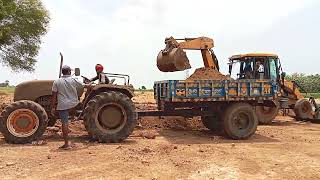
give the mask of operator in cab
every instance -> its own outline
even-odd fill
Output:
[[[264,67],[263,62],[259,61],[257,61],[256,64],[256,78],[259,79],[264,79]]]
[[[104,68],[101,64],[97,64],[95,67],[95,68],[97,75],[93,78],[89,80],[92,82],[98,80],[99,80],[99,84],[109,84],[110,82],[110,81],[104,72],[103,73]]]

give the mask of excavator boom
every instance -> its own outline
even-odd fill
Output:
[[[188,58],[183,50],[200,50],[203,58],[204,67],[211,68],[215,69],[219,71],[218,61],[212,49],[214,47],[214,43],[212,39],[207,37],[192,38],[176,39],[172,37],[164,39],[166,45],[165,49],[161,50],[158,55],[157,60],[157,65],[159,70],[165,72],[170,72],[186,70],[191,68]]]

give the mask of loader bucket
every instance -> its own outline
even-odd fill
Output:
[[[170,72],[181,71],[192,68],[191,67],[190,64],[185,52],[180,48],[174,48],[169,51],[163,50],[160,51],[157,57],[157,66],[160,71],[165,72]]]

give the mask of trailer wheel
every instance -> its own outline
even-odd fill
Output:
[[[294,107],[294,111],[296,115],[297,118],[302,120],[309,119],[313,119],[313,114],[312,116],[313,111],[311,103],[307,100],[305,99],[301,99],[297,101]]]
[[[1,114],[0,125],[0,129],[4,137],[5,141],[9,143],[20,144],[29,143],[36,140],[42,136],[46,129],[48,120],[48,117],[45,109],[38,104],[32,101],[22,100],[23,101],[18,101],[11,104],[5,108]]]
[[[223,124],[224,130],[227,136],[231,138],[236,140],[243,139],[247,139],[252,136],[255,132],[257,128],[258,123],[258,119],[254,110],[252,106],[248,104],[244,103],[234,103],[236,104],[231,104],[226,110],[224,114],[223,120]]]
[[[202,122],[205,127],[210,130],[217,133],[222,133],[223,131],[223,124],[221,120],[221,116],[220,114],[216,114],[213,116],[202,116],[201,119]]]
[[[112,92],[104,92],[97,95],[90,100],[87,105],[84,112],[85,126],[90,136],[94,139],[100,142],[105,143],[113,143],[120,142],[127,138],[133,131],[136,126],[137,122],[137,115],[134,104],[131,99],[127,96],[119,92]]]
[[[262,106],[257,106],[256,109],[256,113],[260,124],[271,124],[271,123],[275,118],[278,114],[279,110],[279,106],[270,107]]]

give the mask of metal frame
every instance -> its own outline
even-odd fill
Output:
[[[164,110],[146,111],[138,111],[138,117],[149,116],[179,116],[186,117],[203,116],[213,116],[214,114],[214,112],[205,110],[185,109],[176,109],[171,110]]]
[[[107,75],[109,77],[113,77],[120,78],[124,79],[125,85],[129,85],[130,83],[130,76],[125,74],[110,73],[101,73]]]

